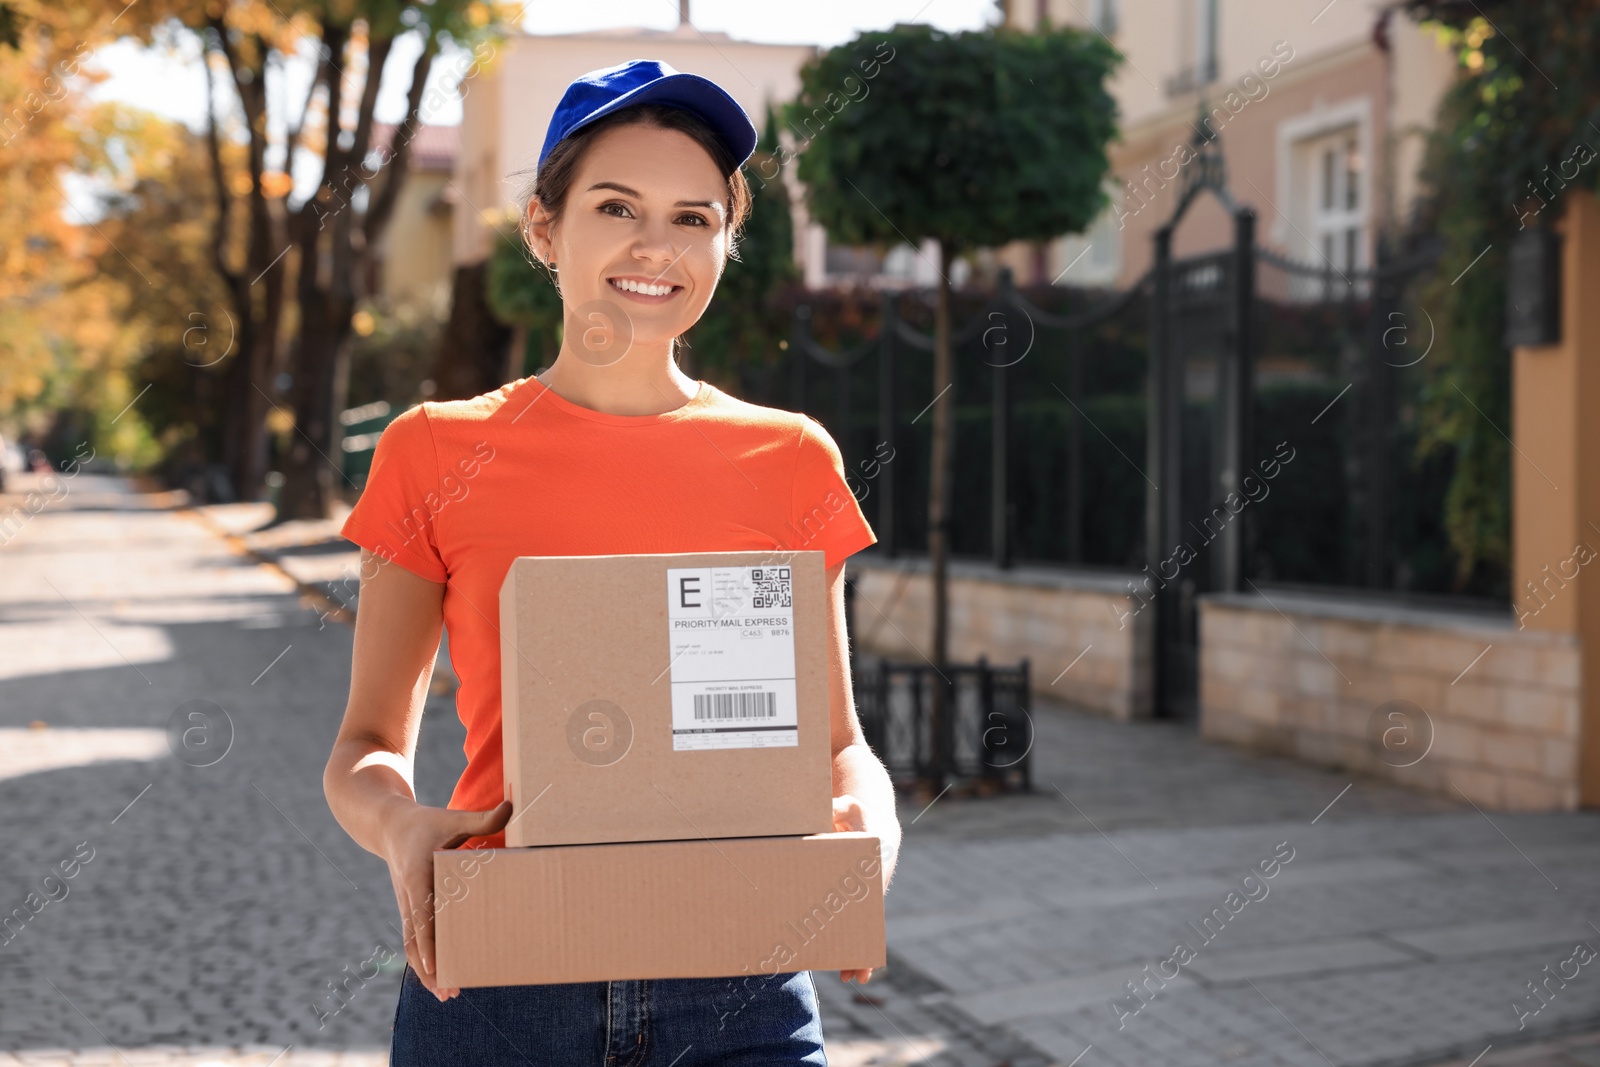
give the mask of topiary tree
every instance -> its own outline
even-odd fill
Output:
[[[1116,132],[1117,108],[1104,83],[1121,57],[1098,35],[1046,25],[1036,33],[1001,27],[951,34],[923,25],[899,24],[886,33],[867,33],[812,60],[801,72],[802,92],[786,109],[786,123],[804,136],[796,174],[805,187],[810,212],[836,243],[885,247],[933,239],[938,248],[929,516],[934,608],[930,657],[937,668],[947,663],[946,561],[950,532],[952,375],[949,272],[956,256],[1017,241],[1045,240],[1084,230],[1107,203],[1101,184],[1109,166],[1105,148]],[[932,726],[942,725],[943,691],[936,687]]]

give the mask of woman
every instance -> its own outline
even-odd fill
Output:
[[[828,586],[835,827],[881,837],[884,886],[890,881],[901,837],[887,771],[865,743],[853,709],[844,621],[843,560],[876,540],[846,484],[839,450],[810,416],[745,403],[678,370],[675,343],[706,309],[750,207],[750,192],[740,168],[755,146],[755,130],[739,105],[713,82],[642,59],[591,73],[571,84],[551,122],[523,214],[523,235],[533,255],[555,274],[566,312],[562,348],[547,371],[470,400],[423,404],[397,417],[380,439],[367,486],[343,531],[364,549],[350,698],[324,778],[330,808],[355,841],[387,861],[405,928],[406,969],[395,1020],[392,1063],[593,1063],[651,1065],[825,1063],[816,993],[809,972],[778,973],[753,993],[727,979],[676,979],[457,989],[439,987],[434,973],[431,852],[438,848],[502,846],[510,808],[502,793],[497,589],[516,556],[751,550],[824,550]],[[448,627],[468,764],[445,810],[418,804],[412,786],[413,757],[441,625]],[[841,980],[868,981],[866,970],[840,972]]]

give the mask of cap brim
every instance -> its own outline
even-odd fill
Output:
[[[736,166],[741,166],[752,155],[758,140],[758,134],[742,106],[717,84],[701,76],[687,73],[669,75],[620,95],[572,126],[563,137],[625,107],[646,103],[655,103],[683,108],[701,116],[727,145],[734,157]]]

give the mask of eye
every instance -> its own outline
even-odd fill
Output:
[[[611,201],[599,206],[598,210],[603,213],[612,214],[606,209],[613,208],[618,208],[625,212],[625,215],[614,215],[611,217],[631,217],[631,211],[627,205],[616,201]]]
[[[695,213],[687,213],[679,218],[680,222],[690,221],[692,225],[706,226],[711,225],[703,216]]]

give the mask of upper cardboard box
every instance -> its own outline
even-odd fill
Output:
[[[506,792],[515,810],[506,831],[507,846],[572,844],[827,833],[832,829],[825,553],[813,550],[517,558],[501,589],[502,729]]]

